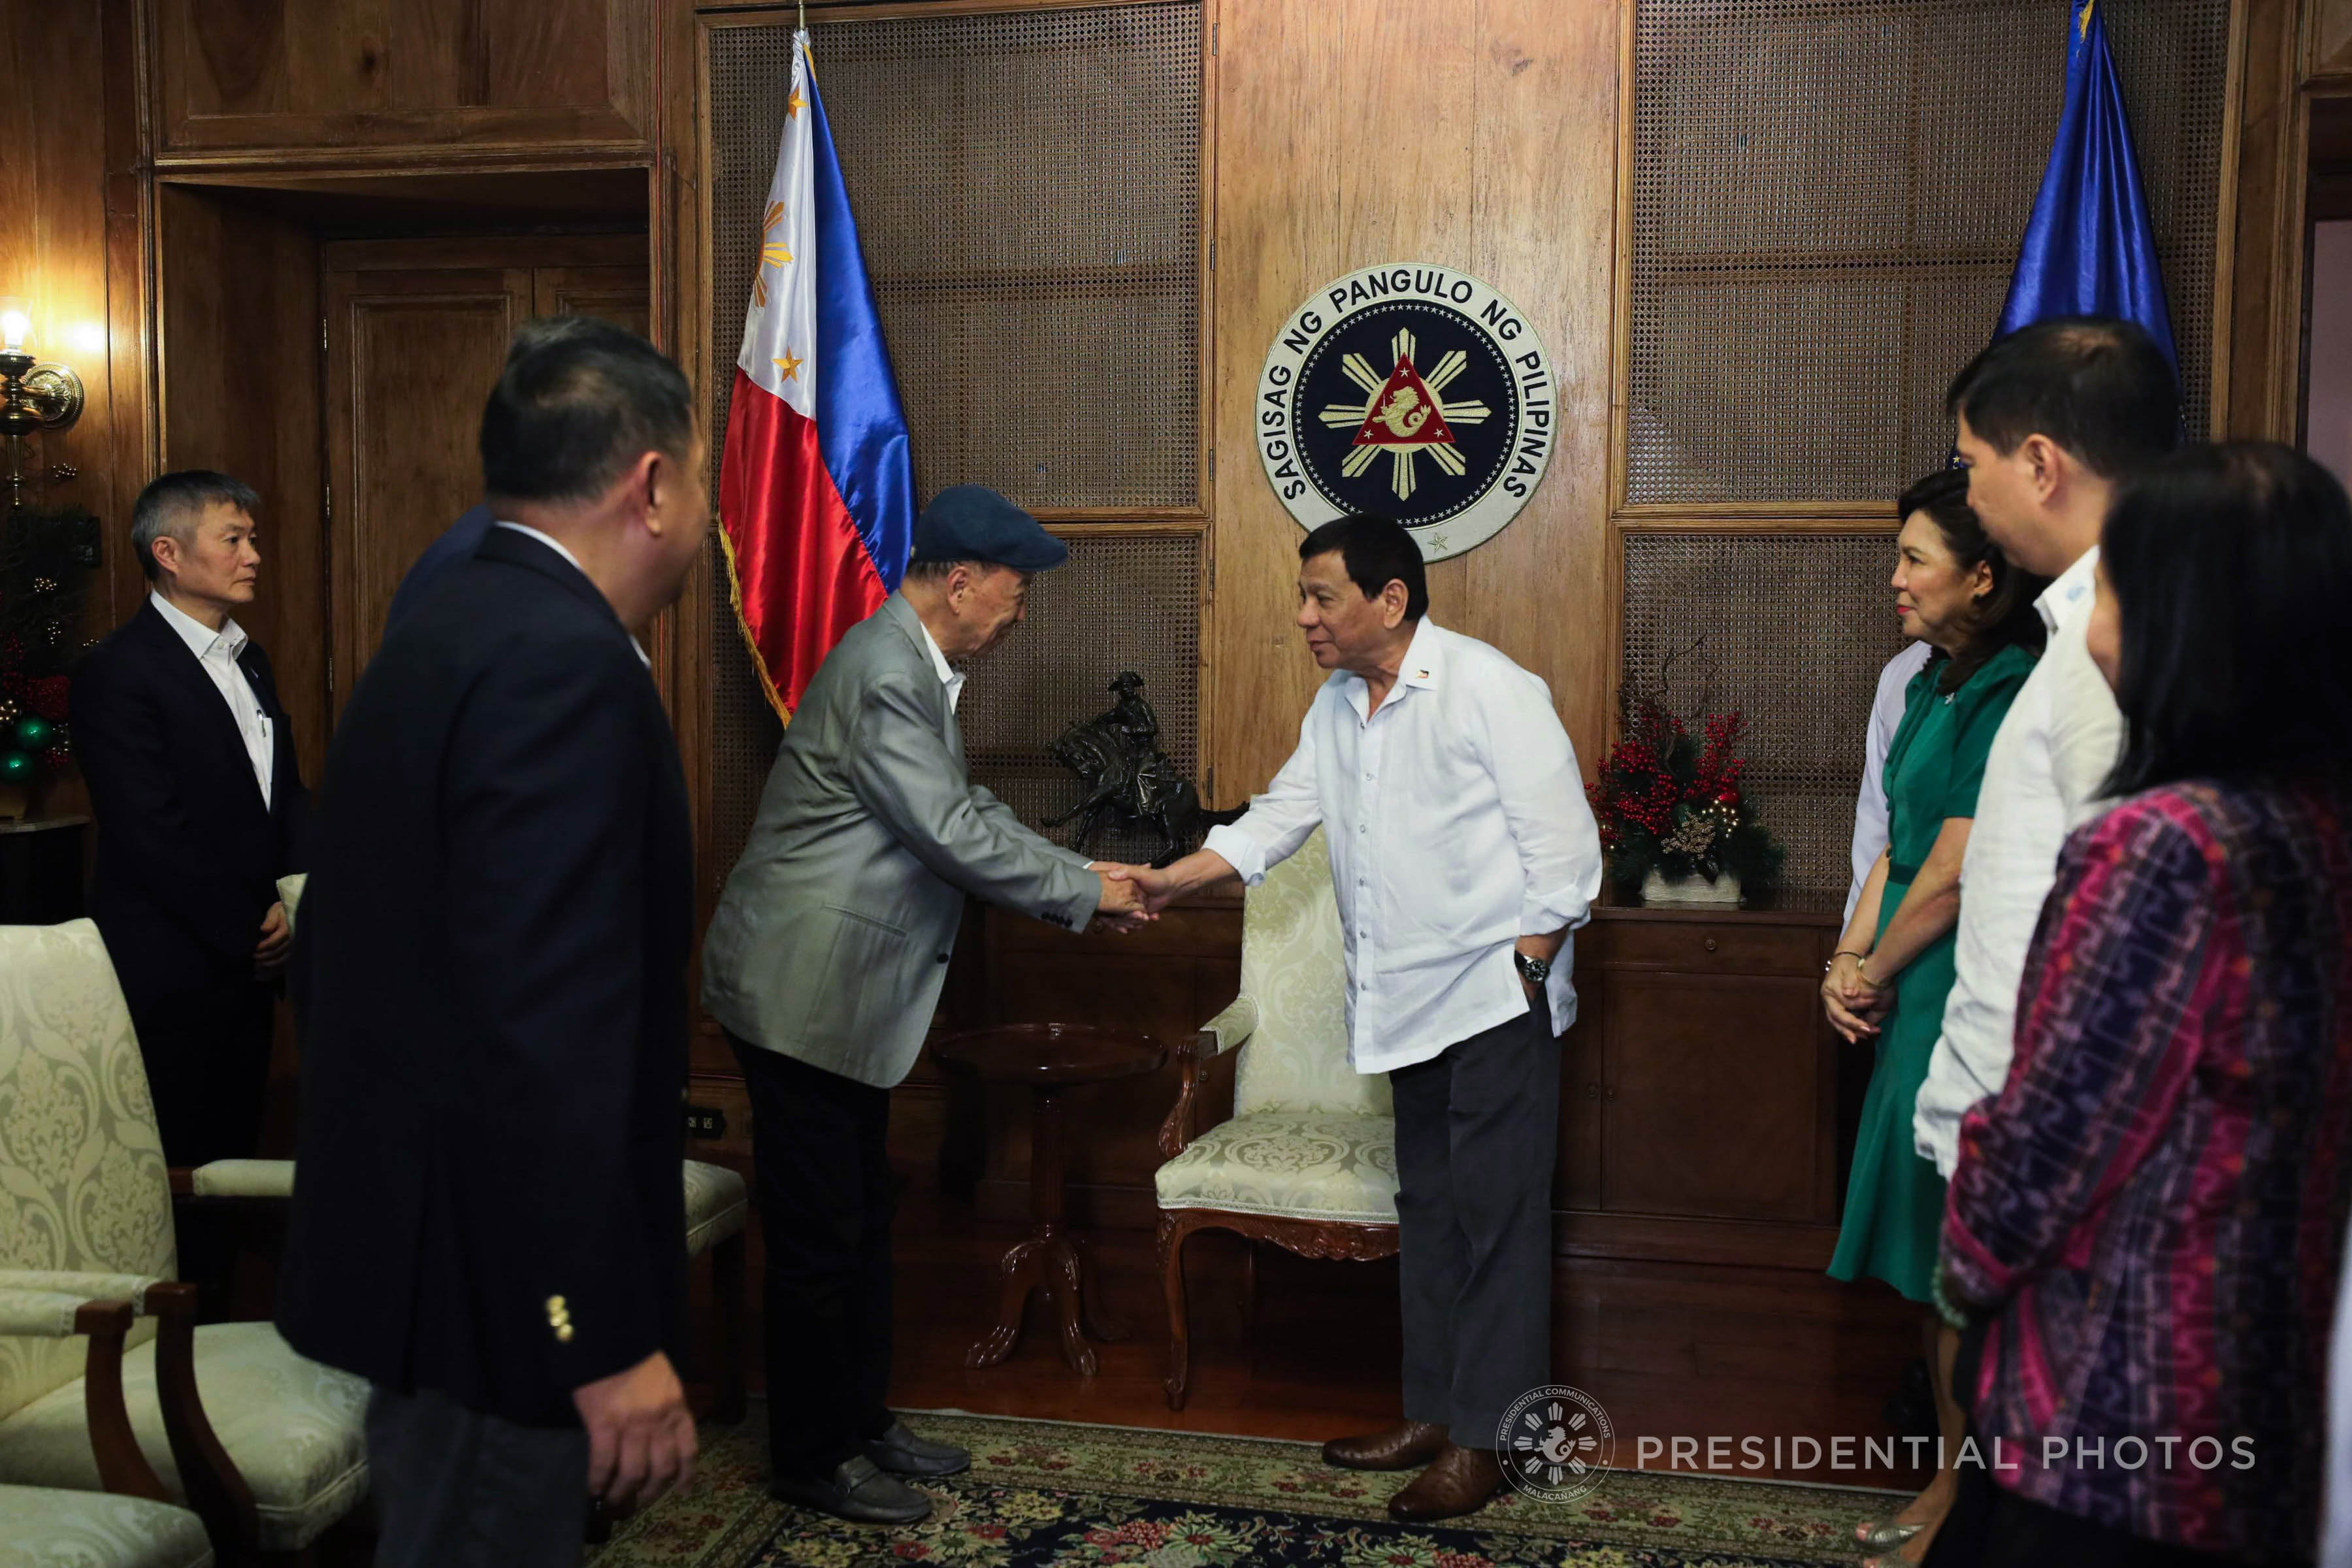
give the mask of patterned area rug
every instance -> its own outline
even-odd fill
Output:
[[[1640,1564],[1658,1568],[1728,1568],[1855,1561],[1849,1531],[1856,1520],[1896,1504],[1889,1494],[1640,1471],[1615,1471],[1580,1502],[1554,1506],[1507,1492],[1478,1514],[1435,1526],[1401,1527],[1386,1518],[1385,1500],[1410,1477],[1328,1468],[1312,1446],[1170,1432],[972,1416],[921,1415],[909,1422],[923,1435],[970,1447],[975,1462],[966,1474],[924,1486],[937,1502],[927,1521],[901,1529],[847,1525],[773,1501],[765,1494],[765,1436],[756,1415],[731,1431],[709,1427],[695,1484],[622,1527],[590,1560],[598,1568],[900,1568],[914,1563],[965,1568],[1505,1568]]]

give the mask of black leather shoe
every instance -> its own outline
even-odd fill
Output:
[[[922,1521],[930,1512],[930,1499],[895,1478],[882,1473],[872,1459],[861,1454],[845,1462],[825,1477],[810,1479],[777,1479],[771,1482],[770,1494],[779,1500],[852,1522],[902,1525]]]
[[[880,1437],[865,1442],[863,1451],[881,1471],[893,1475],[934,1478],[958,1474],[969,1469],[971,1457],[966,1448],[917,1437],[902,1421],[895,1421]]]

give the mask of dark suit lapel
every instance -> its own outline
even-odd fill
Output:
[[[203,668],[201,659],[149,599],[132,623],[142,628],[153,648],[155,665],[201,731],[211,736],[215,748],[251,790],[250,800],[256,810],[268,812],[241,731],[221,691]],[[281,721],[273,712],[273,724]]]

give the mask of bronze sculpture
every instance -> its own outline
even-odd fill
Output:
[[[1158,832],[1162,847],[1151,864],[1163,867],[1192,848],[1208,826],[1237,819],[1242,811],[1204,811],[1195,786],[1157,746],[1157,715],[1141,693],[1144,679],[1134,671],[1122,671],[1108,685],[1114,698],[1111,707],[1092,719],[1072,722],[1051,745],[1050,755],[1078,776],[1085,789],[1076,806],[1045,825],[1052,828],[1077,819],[1074,847],[1087,854],[1102,829],[1114,818]]]

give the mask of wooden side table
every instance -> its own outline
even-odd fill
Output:
[[[1006,1358],[1018,1342],[1030,1293],[1042,1288],[1055,1302],[1063,1356],[1081,1375],[1093,1376],[1098,1365],[1080,1322],[1098,1339],[1116,1342],[1129,1332],[1104,1310],[1086,1243],[1064,1227],[1066,1148],[1063,1098],[1072,1088],[1157,1071],[1167,1055],[1161,1044],[1147,1035],[1085,1026],[1041,1023],[971,1031],[941,1038],[932,1048],[940,1062],[990,1081],[1024,1085],[1032,1095],[1031,1236],[1006,1253],[999,1267],[1003,1286],[998,1322],[966,1355],[967,1367],[995,1365]]]

